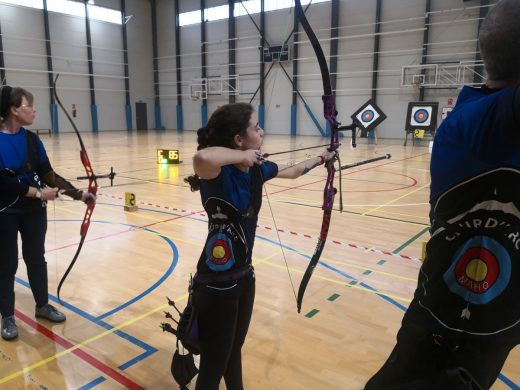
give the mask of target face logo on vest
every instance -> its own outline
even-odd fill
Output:
[[[430,126],[431,122],[432,108],[431,106],[416,106],[412,108],[410,123],[413,126]]]
[[[477,236],[467,241],[457,250],[452,258],[451,265],[444,275],[444,279],[450,291],[460,296],[470,303],[477,304],[485,304],[491,301],[501,294],[508,285],[511,277],[511,260],[507,250],[498,241],[486,236]]]
[[[211,270],[216,271],[224,271],[230,269],[234,263],[234,259],[232,249],[232,241],[225,234],[219,233],[211,237],[211,238],[206,247],[206,264]]]

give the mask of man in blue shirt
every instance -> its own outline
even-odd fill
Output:
[[[479,35],[479,45],[488,76],[485,86],[478,88],[464,87],[460,93],[455,108],[436,133],[431,160],[431,238],[427,246],[427,255],[419,275],[418,285],[412,302],[404,317],[395,347],[386,363],[366,385],[365,390],[386,389],[489,389],[496,380],[510,351],[520,342],[520,43],[520,0],[501,0],[491,10],[483,22]]]

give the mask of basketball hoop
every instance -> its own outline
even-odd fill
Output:
[[[419,79],[414,79],[414,80],[410,82],[410,85],[415,89],[419,89],[422,84],[421,80]]]

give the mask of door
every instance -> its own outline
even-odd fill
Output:
[[[136,107],[136,122],[137,130],[146,130],[148,129],[147,120],[147,104],[144,102],[137,102],[135,103]]]

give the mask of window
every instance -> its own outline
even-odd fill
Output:
[[[46,2],[49,11],[61,13],[76,16],[85,17],[85,11],[84,4],[80,2],[68,0],[50,0]],[[117,10],[112,9],[89,4],[87,5],[90,19],[95,20],[103,21],[116,24],[122,24],[122,19],[121,12]],[[0,0],[0,3],[10,4],[15,5],[39,9],[43,9],[43,0]]]
[[[252,15],[255,14],[260,13],[261,4],[261,0],[242,0],[243,6],[238,1],[235,5],[235,16],[244,16],[248,13]],[[228,5],[215,6],[217,7],[206,8],[204,11],[205,21],[211,21],[227,19],[229,15],[229,9]],[[294,7],[294,0],[264,0],[265,11],[272,11]],[[179,22],[180,26],[190,25],[200,23],[201,19],[200,9],[195,11],[187,12],[179,14]],[[331,1],[332,0],[312,0],[312,3],[313,4]],[[301,1],[302,6],[309,4],[311,0],[302,0]]]

